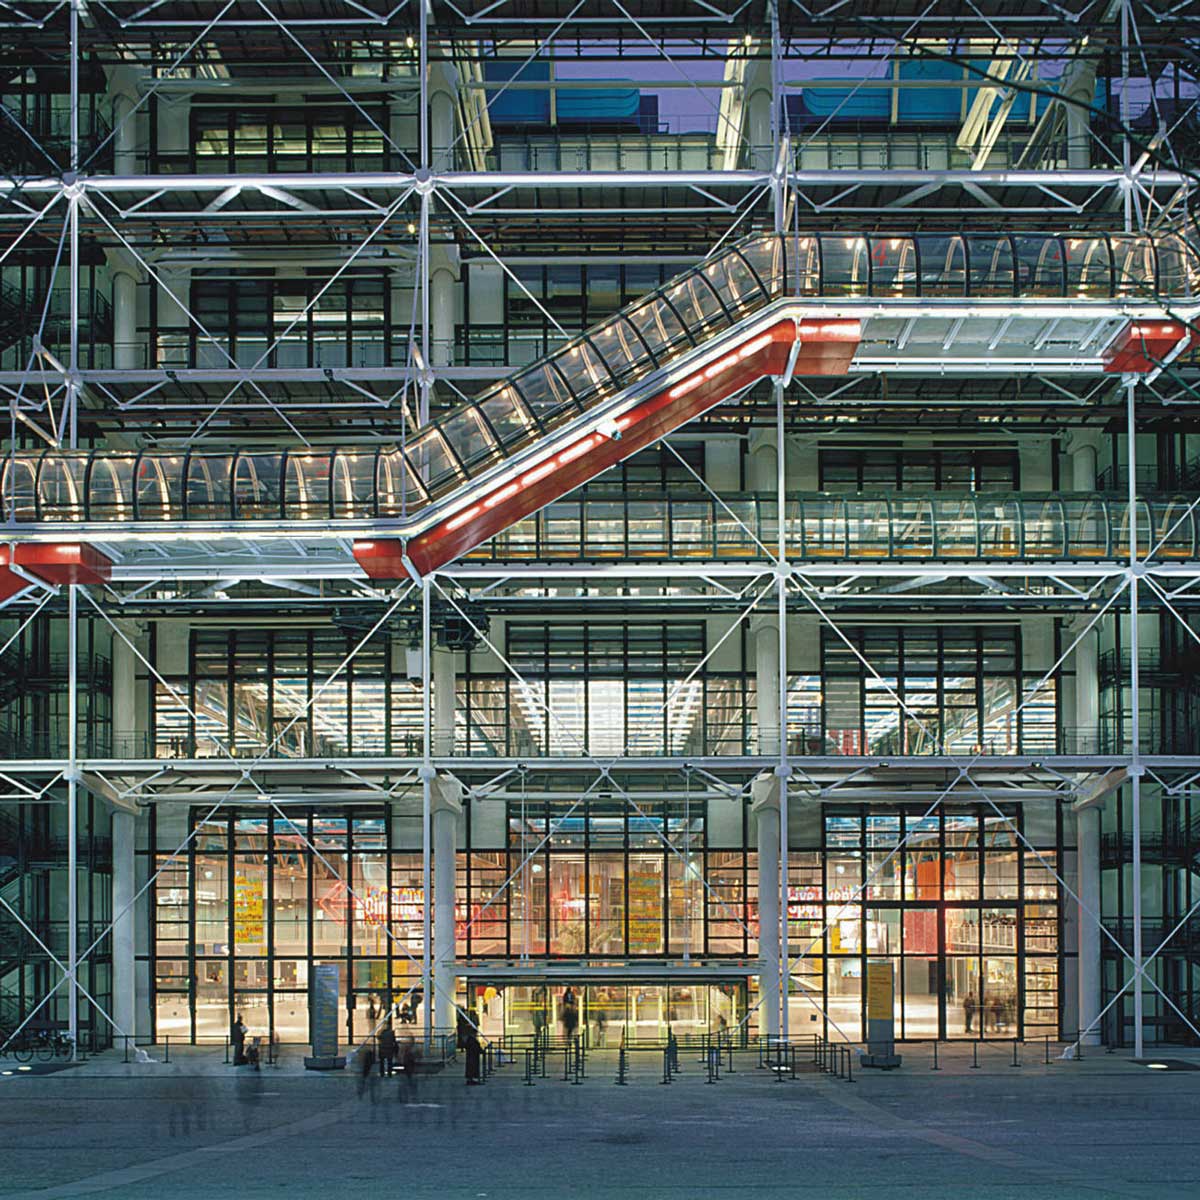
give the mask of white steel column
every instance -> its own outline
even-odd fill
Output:
[[[113,175],[125,177],[137,174],[137,115],[135,111],[137,100],[137,81],[135,73],[129,67],[121,66],[112,72],[109,82],[112,106],[113,150],[114,158]]]
[[[434,367],[448,367],[453,364],[455,281],[453,272],[447,267],[439,267],[432,271],[430,283],[431,297],[431,359]]]
[[[148,365],[140,361],[139,353],[140,349],[137,336],[137,279],[131,271],[121,268],[114,268],[112,298],[113,320],[113,366],[119,370],[135,370]]]
[[[434,945],[435,1025],[440,1031],[454,1028],[455,964],[456,866],[457,860],[457,827],[462,808],[463,786],[455,777],[442,774],[431,783],[431,797],[434,877],[433,886]]]
[[[780,623],[777,618],[763,617],[752,619],[751,630],[754,636],[756,692],[756,709],[758,729],[758,755],[776,756],[781,753],[780,690],[781,672]]]
[[[68,591],[68,739],[67,800],[67,866],[68,902],[67,909],[68,987],[67,991],[68,1019],[72,1061],[76,1057],[78,1037],[78,900],[77,821],[79,768],[78,763],[78,639],[77,635],[78,613],[77,586],[69,586]]]
[[[451,756],[454,751],[456,698],[455,655],[454,651],[441,647],[436,647],[431,650],[433,689],[433,754],[437,757]]]
[[[115,809],[112,814],[112,909],[114,916],[112,935],[112,973],[114,1036],[125,1035],[133,1038],[136,1034],[136,958],[134,900],[136,889],[136,819],[133,813],[122,809]],[[123,1049],[118,1040],[117,1049]]]
[[[1142,974],[1144,968],[1142,918],[1142,873],[1140,723],[1139,614],[1139,573],[1136,511],[1136,416],[1135,409],[1136,377],[1126,378],[1130,579],[1129,583],[1130,605],[1130,762],[1132,821],[1132,901],[1134,978],[1134,1058],[1141,1058],[1144,1053],[1144,982]]]
[[[1081,1041],[1086,1045],[1098,1045],[1101,1039],[1098,1020],[1101,1010],[1101,936],[1099,922],[1101,898],[1100,849],[1101,818],[1099,808],[1089,807],[1076,812],[1078,914],[1077,919],[1078,949],[1077,971],[1078,977],[1078,1021]]]
[[[779,868],[781,847],[780,824],[779,778],[773,772],[757,777],[752,784],[752,811],[757,821],[759,962],[759,994],[760,1033],[772,1037],[780,1036],[780,879]]]
[[[774,431],[760,429],[752,430],[750,437],[747,481],[749,490],[758,494],[768,494],[776,492],[779,456]]]
[[[422,631],[421,646],[422,710],[423,732],[422,749],[423,761],[419,774],[422,785],[422,902],[423,924],[422,951],[422,975],[424,1022],[424,1040],[427,1051],[431,1046],[433,1027],[432,930],[432,788],[436,774],[431,762],[432,742],[431,666],[430,637],[431,581],[427,578],[422,581]]]

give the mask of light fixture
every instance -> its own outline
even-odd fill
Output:
[[[1153,1062],[1145,1064],[1148,1069],[1161,1070],[1170,1070],[1168,1064],[1160,1062]]]

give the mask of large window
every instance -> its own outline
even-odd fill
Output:
[[[238,810],[207,817],[193,813],[193,835],[184,854],[154,853],[161,872],[152,887],[154,1008],[157,1036],[224,1040],[234,1015],[241,1012],[253,1035],[275,1034],[284,1042],[308,1042],[308,981],[314,963],[337,963],[341,969],[341,995],[351,1037],[366,1034],[370,1012],[403,995],[418,982],[423,948],[423,897],[420,854],[391,852],[387,817],[382,813],[312,811],[289,813]]]
[[[697,670],[705,653],[705,627],[702,623],[678,622],[560,624],[512,622],[507,627],[506,657],[521,678],[494,669],[476,674],[469,654],[465,686],[467,714],[467,752],[507,755],[678,755],[701,752],[710,726],[709,745],[719,744],[726,724],[721,683]],[[719,714],[715,720],[706,718],[709,694]]]
[[[190,633],[190,672],[185,676],[168,675],[156,686],[154,724],[158,757],[220,757],[227,750],[240,756],[270,752],[281,757],[327,757],[419,754],[422,724],[420,685],[392,668],[397,649],[388,635],[379,634],[360,647],[360,636],[331,629],[232,630],[201,628]]]
[[[385,169],[385,134],[390,119],[386,105],[364,103],[351,107],[313,102],[301,107],[256,103],[252,97],[245,105],[230,105],[227,100],[219,106],[196,104],[191,107],[193,169],[202,173],[226,173],[254,171],[301,173],[312,171],[376,171]]]
[[[388,278],[381,273],[347,273],[332,282],[321,278],[227,277],[194,279],[192,286],[192,309],[201,327],[189,330],[188,366],[226,368],[232,362],[241,367],[363,367],[388,365],[391,311]]]
[[[1011,491],[1019,486],[1019,456],[1015,447],[949,447],[918,450],[883,446],[868,448],[822,447],[819,452],[819,487],[821,491],[843,493],[850,492]]]
[[[906,626],[863,626],[843,630],[845,637],[822,630],[822,677],[799,676],[790,683],[793,710],[800,718],[800,738],[829,745],[831,754],[1004,754],[1053,752],[1057,741],[1057,679],[1050,678],[1034,693],[1042,673],[1022,671],[1022,634],[1017,626]],[[823,730],[814,728],[816,687],[823,681]]]
[[[1061,860],[1061,836],[1052,806],[1032,820],[1023,810],[977,805],[939,809],[825,810],[822,849],[790,853],[789,930],[793,952],[804,954],[791,986],[794,1019],[806,1022],[818,1004],[826,1013],[830,1035],[856,1041],[865,1036],[864,987],[867,960],[891,960],[896,998],[896,1036],[906,1038],[996,1038],[1057,1036],[1060,1008],[1061,893],[1054,875]]]
[[[471,850],[465,883],[469,902],[459,926],[459,953],[469,958],[502,957],[600,958],[619,957],[745,956],[755,952],[756,910],[755,857],[739,847],[724,849],[707,846],[704,804],[675,800],[632,807],[620,802],[581,800],[575,803],[530,798],[524,804],[510,803],[507,810],[507,850]]]

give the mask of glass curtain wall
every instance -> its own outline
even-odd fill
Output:
[[[218,1042],[227,1036],[234,1014],[241,1013],[252,1034],[308,1043],[308,984],[313,965],[330,962],[339,966],[345,1039],[362,1039],[391,1001],[412,996],[419,985],[423,938],[423,898],[420,854],[393,852],[385,813],[308,811],[287,814],[237,810],[203,820],[199,810],[191,814],[195,833],[185,853],[172,860],[166,846],[154,852],[155,865],[163,869],[151,890],[153,1011],[156,1034]]]
[[[692,753],[741,753],[753,701],[751,680],[740,674],[720,675],[698,668],[705,655],[707,633],[703,622],[672,622],[567,624],[511,622],[506,627],[506,657],[522,678],[517,680],[490,657],[468,654],[466,675],[459,688],[466,712],[466,753],[500,755],[682,755]]]
[[[1061,673],[1047,681],[1027,703],[1022,700],[1042,678],[1042,672],[1023,671],[1021,629],[1017,626],[905,626],[843,628],[854,649],[830,630],[821,630],[821,676],[797,676],[791,683],[793,712],[799,717],[797,737],[825,742],[826,753],[920,755],[1052,753],[1058,742],[1058,685]],[[814,727],[818,711],[824,725]]]
[[[389,635],[379,634],[362,646],[333,682],[328,680],[359,644],[360,636],[331,629],[264,630],[202,628],[191,631],[188,675],[163,674],[170,687],[155,685],[153,724],[157,757],[220,757],[224,745],[237,755],[260,755],[271,745],[273,754],[282,757],[324,757],[402,755],[420,754],[421,718],[420,685],[392,667],[399,650]],[[192,716],[171,692],[186,698]]]
[[[1062,832],[1053,806],[1035,816],[1010,806],[1002,816],[988,806],[948,807],[933,814],[913,808],[874,811],[826,809],[822,848],[790,851],[789,934],[793,954],[802,956],[792,982],[790,1009],[793,1028],[808,1028],[811,1015],[824,1010],[827,1036],[858,1042],[866,1036],[864,998],[867,960],[891,960],[895,985],[896,1036],[905,1039],[999,1038],[1057,1036],[1062,1006],[1062,895],[1052,872],[1062,860]],[[1032,851],[1016,836],[1019,829],[1037,849]]]
[[[1149,978],[1171,997],[1174,1008],[1148,984],[1143,991],[1145,1041],[1192,1045],[1200,1042],[1192,1026],[1200,1027],[1200,971],[1197,966],[1200,943],[1200,918],[1192,909],[1200,899],[1195,867],[1200,860],[1200,796],[1188,786],[1173,796],[1149,780],[1142,785],[1141,826],[1142,850],[1142,920],[1144,955],[1156,955],[1148,968]],[[1115,1001],[1105,1014],[1102,1033],[1105,1044],[1127,1046],[1134,1042],[1134,993],[1131,987],[1123,991],[1133,972],[1128,956],[1133,953],[1132,795],[1126,786],[1104,805],[1101,816],[1101,915],[1109,936],[1102,936],[1102,1007]]]
[[[637,810],[609,801],[555,802],[531,797],[524,803],[507,805],[507,848],[470,847],[459,883],[467,903],[458,928],[459,953],[468,958],[660,958],[746,956],[756,952],[756,856],[738,847],[720,848],[707,845],[704,803],[689,805],[683,797],[666,802],[638,802]]]

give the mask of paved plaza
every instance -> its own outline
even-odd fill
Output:
[[[503,1066],[481,1087],[465,1087],[460,1065],[421,1081],[414,1103],[404,1103],[399,1080],[303,1072],[298,1059],[256,1072],[225,1066],[220,1049],[173,1050],[172,1061],[125,1065],[113,1053],[47,1076],[33,1071],[0,1076],[0,1198],[187,1197],[413,1197],[515,1199],[519,1197],[964,1197],[1200,1197],[1200,1157],[1195,1153],[1200,1069],[1156,1069],[1099,1051],[1080,1062],[1045,1061],[1043,1047],[1021,1047],[1021,1067],[1013,1068],[1011,1046],[983,1046],[977,1070],[964,1047],[942,1048],[936,1073],[928,1046],[906,1048],[902,1069],[888,1073],[856,1071],[853,1083],[801,1067],[796,1078],[778,1082],[748,1052],[712,1086],[701,1063],[685,1053],[673,1084],[663,1087],[660,1055],[636,1058],[626,1087],[615,1086],[615,1054],[593,1053],[582,1084],[563,1083],[560,1063],[526,1087],[520,1065]],[[1200,1065],[1172,1055],[1176,1068]]]

